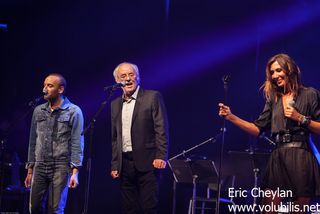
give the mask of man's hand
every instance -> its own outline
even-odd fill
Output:
[[[73,171],[71,176],[70,179],[68,187],[71,188],[76,188],[78,185],[79,184],[78,179],[78,174],[79,172],[77,168],[73,168]]]
[[[26,188],[30,188],[31,186],[32,179],[33,175],[33,170],[34,169],[30,168],[29,167],[27,175],[24,182]]]
[[[114,179],[118,178],[119,176],[118,170],[114,170],[112,171],[111,172],[111,177]]]
[[[161,159],[155,159],[153,162],[153,166],[158,169],[164,169],[166,166],[166,161],[165,161]]]

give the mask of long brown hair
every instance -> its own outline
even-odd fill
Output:
[[[267,64],[266,69],[266,79],[264,83],[261,88],[263,88],[264,94],[268,102],[269,101],[277,101],[282,94],[285,93],[289,92],[293,93],[294,98],[296,98],[298,94],[299,88],[302,87],[300,70],[299,68],[292,58],[286,54],[281,53],[274,56],[270,58]],[[271,71],[270,72],[271,66],[274,62],[278,62],[278,63],[283,70],[286,75],[285,78],[286,84],[284,87],[283,91],[279,91],[278,87],[273,83]]]

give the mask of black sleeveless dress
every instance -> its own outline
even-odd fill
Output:
[[[282,100],[281,98],[276,102],[266,102],[264,109],[257,120],[253,122],[260,130],[260,132],[270,129],[273,137],[289,130],[291,134],[304,133],[307,140],[304,140],[299,147],[293,147],[277,146],[272,152],[269,159],[265,175],[262,177],[261,184],[261,188],[265,189],[280,190],[291,190],[294,197],[309,197],[320,196],[320,171],[319,164],[310,146],[311,141],[310,130],[302,126],[297,122],[284,117]],[[319,92],[313,88],[301,88],[295,101],[294,108],[303,115],[311,117],[313,121],[320,121],[320,96]]]

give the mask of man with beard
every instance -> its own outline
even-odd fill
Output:
[[[79,168],[82,164],[83,155],[84,139],[81,135],[83,128],[83,116],[80,108],[69,101],[64,95],[66,88],[66,79],[60,74],[54,73],[47,76],[45,80],[43,89],[44,99],[48,101],[47,103],[37,106],[34,110],[32,118],[30,133],[28,159],[27,167],[28,171],[25,181],[26,188],[31,186],[29,210],[31,214],[40,213],[44,198],[46,198],[47,208],[48,213],[64,213],[67,198],[68,188],[76,188],[78,184],[78,176]]]

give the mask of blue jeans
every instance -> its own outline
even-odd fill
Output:
[[[36,162],[33,171],[33,177],[31,185],[30,199],[29,210],[31,214],[41,213],[42,209],[41,205],[47,198],[47,209],[48,213],[55,213],[59,214],[64,213],[64,210],[66,203],[68,191],[68,184],[70,177],[71,173],[71,169],[69,163],[65,162],[47,162],[49,163],[41,162]]]

